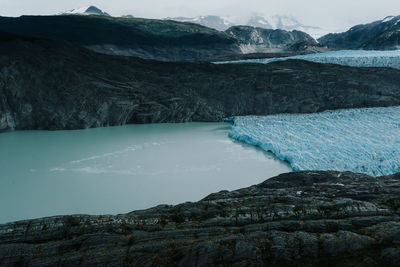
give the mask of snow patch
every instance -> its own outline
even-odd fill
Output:
[[[64,12],[64,14],[85,14],[85,13],[89,8],[91,6],[85,6],[83,7],[82,7],[75,9]]]
[[[394,16],[389,16],[385,18],[381,21],[383,22],[387,22],[393,20]]]
[[[258,23],[265,25],[268,25],[268,23],[263,20],[259,20]]]

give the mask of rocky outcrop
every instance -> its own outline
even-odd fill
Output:
[[[218,65],[207,63],[180,63],[149,61],[136,58],[101,55],[77,46],[62,42],[9,36],[0,43],[0,130],[51,129],[75,129],[134,123],[149,123],[203,121],[220,121],[226,117],[245,115],[263,115],[281,113],[300,113],[315,112],[331,109],[400,105],[400,70],[384,68],[356,68],[299,61],[289,61],[266,64],[238,64]]]
[[[242,266],[246,265],[263,266],[396,266],[400,259],[400,175],[373,178],[362,174],[331,172],[296,172],[281,175],[254,186],[230,192],[224,191],[210,195],[199,202],[172,206],[162,205],[154,208],[116,216],[90,216],[86,215],[60,216],[5,224],[0,226],[0,266],[16,265],[43,266],[58,265],[84,265],[179,266]]]
[[[315,42],[305,41],[300,41],[291,45],[286,48],[286,51],[293,51],[291,52],[298,54],[296,55],[303,54],[307,54],[320,53],[329,51],[329,49],[327,47]]]
[[[225,31],[234,37],[239,41],[241,49],[243,53],[252,53],[270,51],[285,51],[290,46],[300,42],[307,42],[316,45],[316,41],[310,36],[303,32],[294,30],[292,31],[287,31],[279,29],[266,29],[257,27],[245,26],[234,26]]]

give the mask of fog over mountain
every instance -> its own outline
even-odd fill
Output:
[[[260,28],[269,29],[279,29],[289,31],[296,30],[305,32],[309,34],[315,38],[318,38],[335,30],[329,29],[324,29],[317,26],[305,25],[300,22],[292,16],[279,15],[267,16],[259,13],[255,13],[250,16],[239,17],[229,16],[217,16],[213,15],[192,17],[193,18],[181,17],[170,17],[165,19],[169,19],[184,22],[190,22],[195,23],[222,31],[228,30],[230,27],[235,26],[242,25]]]
[[[108,12],[111,16],[118,16],[130,14],[136,17],[158,18],[173,17],[193,17],[210,15],[227,16],[234,16],[246,21],[253,13],[260,13],[267,16],[280,15],[292,16],[305,25],[310,25],[333,31],[344,31],[354,25],[379,20],[387,16],[400,14],[400,6],[397,0],[384,0],[380,1],[370,0],[362,0],[350,1],[342,0],[330,1],[308,0],[275,0],[271,1],[257,0],[217,0],[190,1],[184,0],[155,0],[141,1],[119,0],[110,1],[104,0],[62,0],[58,1],[46,0],[0,0],[0,16],[18,16],[26,14],[35,14],[40,15],[53,14],[74,9],[83,6],[93,5]]]

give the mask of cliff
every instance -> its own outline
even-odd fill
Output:
[[[343,108],[400,105],[400,70],[385,68],[356,68],[299,61],[289,61],[266,64],[240,64],[218,65],[209,63],[161,62],[128,57],[102,55],[66,42],[32,38],[2,33],[0,40],[0,131],[36,129],[75,129],[134,123],[185,122],[192,121],[219,121],[226,117],[242,115],[263,115],[281,113],[304,113]]]

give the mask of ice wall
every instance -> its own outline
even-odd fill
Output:
[[[362,67],[389,67],[393,68],[400,69],[400,50],[386,51],[355,50],[343,50],[339,51],[336,51],[321,53],[289,57],[279,58],[254,59],[248,60],[244,60],[221,62],[215,62],[219,64],[230,63],[258,63],[267,64],[272,62],[288,60],[292,59],[296,59],[310,61],[320,63],[329,63],[343,65],[347,66]]]
[[[266,116],[257,116],[237,117],[233,118],[234,123],[229,134],[233,138],[254,145],[258,146],[267,151],[271,151],[278,157],[289,162],[295,171],[304,170],[330,170],[359,172],[374,176],[389,175],[400,171],[400,107],[349,109],[310,114],[285,114]]]

